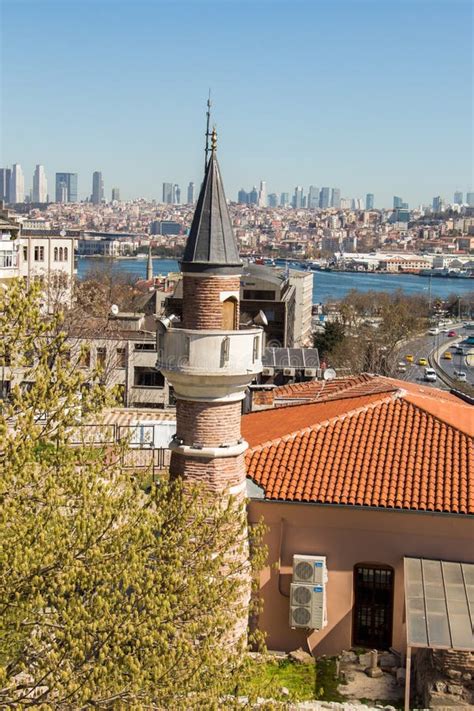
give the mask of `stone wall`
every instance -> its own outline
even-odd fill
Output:
[[[416,651],[414,667],[416,693],[423,707],[431,709],[449,707],[464,708],[474,703],[474,654],[470,652],[464,652],[452,650],[442,650],[420,649]]]

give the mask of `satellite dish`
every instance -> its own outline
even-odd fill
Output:
[[[115,304],[113,304],[110,309],[110,312],[112,316],[117,316],[119,313],[119,307]]]
[[[63,237],[67,236],[66,235],[66,232],[63,228],[60,232],[60,236]]]
[[[335,370],[331,368],[327,368],[324,372],[323,377],[324,380],[330,380],[335,379],[337,375]]]
[[[261,310],[259,310],[259,311],[253,320],[254,324],[258,325],[259,326],[267,326],[268,324],[268,320],[265,313]]]

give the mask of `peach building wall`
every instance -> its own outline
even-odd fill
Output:
[[[410,556],[469,562],[474,561],[474,517],[427,514],[416,512],[375,510],[351,507],[280,503],[252,500],[249,504],[249,520],[254,523],[263,517],[269,530],[266,536],[268,551],[267,567],[261,573],[261,592],[264,602],[264,609],[260,616],[259,626],[267,632],[267,645],[269,649],[289,651],[298,647],[309,648],[317,655],[325,654],[332,655],[352,646],[353,570],[355,565],[361,563],[375,563],[394,567],[394,598],[392,646],[402,652],[406,647],[406,632],[404,618],[403,556]],[[327,596],[328,626],[322,631],[291,630],[289,626],[289,594],[292,572],[293,554],[326,555],[328,572]],[[279,573],[273,564],[280,562]]]

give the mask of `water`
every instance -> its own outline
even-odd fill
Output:
[[[353,273],[331,272],[313,272],[313,303],[342,299],[351,289],[357,289],[363,292],[371,290],[383,292],[393,292],[399,289],[410,295],[419,294],[428,296],[429,290],[429,278],[404,274],[370,274],[361,272]],[[77,261],[77,272],[80,279],[85,277],[89,269],[97,270],[98,268],[130,274],[137,278],[146,278],[146,259],[128,259],[112,260],[97,258],[82,258]],[[445,298],[452,294],[461,296],[474,291],[474,279],[434,278],[431,281],[431,293],[433,298]],[[176,260],[153,258],[154,275],[161,275],[179,271],[179,266]]]

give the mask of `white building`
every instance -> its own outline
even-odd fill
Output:
[[[25,195],[24,178],[23,172],[20,164],[15,163],[12,167],[10,182],[10,202],[14,204],[24,202]]]
[[[33,180],[32,201],[35,203],[43,203],[47,202],[47,180],[44,168],[44,166],[37,164],[33,176]]]

